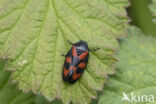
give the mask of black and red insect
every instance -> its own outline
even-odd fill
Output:
[[[88,47],[88,46],[87,42],[81,40],[75,43],[74,44],[69,41],[68,41],[72,46],[72,47],[68,52],[66,55],[62,55],[66,57],[65,60],[62,73],[63,80],[68,82],[72,84],[73,83],[74,83],[79,79],[83,72],[86,67],[87,63],[88,63],[89,55],[89,51],[95,51],[99,49],[100,48],[90,50]]]

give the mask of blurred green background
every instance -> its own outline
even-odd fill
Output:
[[[131,6],[127,9],[129,18],[131,19],[131,24],[135,25],[141,29],[145,34],[149,35],[156,36],[156,24],[152,21],[153,17],[151,12],[149,8],[149,5],[152,3],[151,0],[130,0],[131,4]]]

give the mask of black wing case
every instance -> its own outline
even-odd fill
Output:
[[[71,48],[66,55],[66,56],[63,69],[62,74],[63,79],[64,81],[68,81],[69,79],[68,73],[69,73],[70,64],[72,53],[72,48]]]
[[[75,83],[81,76],[84,71],[85,67],[86,68],[88,62],[89,54],[88,52],[87,56],[84,57],[86,58],[81,59],[79,64],[76,66],[76,70],[73,74],[73,76],[69,79],[69,83]]]

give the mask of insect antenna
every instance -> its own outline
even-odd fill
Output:
[[[68,43],[72,45],[74,44],[70,41],[68,40],[67,40]]]
[[[89,49],[89,51],[96,51],[100,49],[101,48],[98,48],[94,49]]]

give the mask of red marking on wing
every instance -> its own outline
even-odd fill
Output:
[[[67,76],[70,71],[70,70],[74,70],[74,73],[72,78],[74,78],[74,80],[78,78],[76,77],[80,76],[75,73],[76,69],[76,67],[74,66],[69,66],[71,67],[67,70],[65,67],[63,71],[64,71],[64,76]]]
[[[76,57],[77,55],[76,48],[77,47],[73,46],[72,51],[72,56]]]
[[[83,59],[88,55],[88,51],[85,52],[79,56],[79,59],[82,60]]]
[[[82,74],[77,74],[75,71],[72,77],[73,81],[74,80],[78,79],[81,75]]]
[[[71,58],[68,56],[66,59],[67,64],[68,63],[71,63]]]
[[[76,71],[76,67],[74,66],[70,66],[69,70],[73,70]]]
[[[63,73],[64,71],[64,76],[67,76],[69,72],[69,69],[68,71],[65,67],[64,69]]]
[[[86,64],[87,63],[82,62],[77,66],[83,69],[85,68]]]

